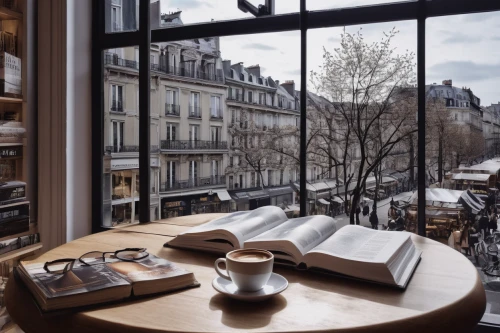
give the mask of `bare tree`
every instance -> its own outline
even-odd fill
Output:
[[[413,87],[415,82],[415,71],[414,54],[408,52],[401,55],[396,55],[390,43],[398,32],[394,29],[387,33],[380,42],[367,44],[360,31],[352,35],[344,30],[341,36],[340,47],[331,52],[324,50],[324,63],[318,72],[311,72],[311,81],[319,94],[333,102],[334,112],[339,115],[348,135],[345,142],[353,145],[357,151],[355,158],[357,170],[354,171],[351,199],[350,222],[355,224],[355,214],[368,177],[374,173],[394,147],[416,131],[416,104],[411,96],[405,93],[405,89]],[[346,187],[346,192],[350,189]]]

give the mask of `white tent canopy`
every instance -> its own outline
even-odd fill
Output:
[[[488,181],[491,175],[489,174],[476,174],[464,173],[461,173],[457,174],[453,174],[452,180],[465,180],[476,181],[480,181],[485,182],[483,181]]]

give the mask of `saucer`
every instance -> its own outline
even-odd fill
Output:
[[[256,302],[265,300],[284,291],[288,286],[288,281],[282,276],[276,273],[272,273],[270,278],[266,285],[261,289],[257,291],[253,292],[249,292],[239,291],[235,284],[231,281],[220,277],[215,278],[212,283],[215,290],[232,298],[245,301],[252,302]]]

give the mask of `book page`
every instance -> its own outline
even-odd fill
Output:
[[[248,212],[238,212],[209,222],[197,227],[194,227],[184,234],[200,233],[223,229],[233,233],[240,241],[244,241],[273,228],[278,225],[288,220],[285,213],[281,208],[273,206],[264,206]]]
[[[318,215],[312,216],[292,219],[268,231],[249,240],[246,245],[251,246],[251,242],[274,241],[286,240],[292,242],[303,255],[332,235],[337,229],[335,220],[330,217],[322,215]]]
[[[342,228],[322,243],[309,252],[319,252],[351,260],[378,263],[387,263],[389,260],[410,236],[410,233],[374,230],[359,226],[349,225]]]

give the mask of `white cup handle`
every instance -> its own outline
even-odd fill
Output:
[[[227,270],[221,270],[219,266],[219,263],[224,262],[226,265],[226,259],[224,258],[220,258],[215,261],[215,269],[219,276],[220,276],[223,278],[231,281],[231,279],[228,274],[224,273],[223,271],[227,272]]]

